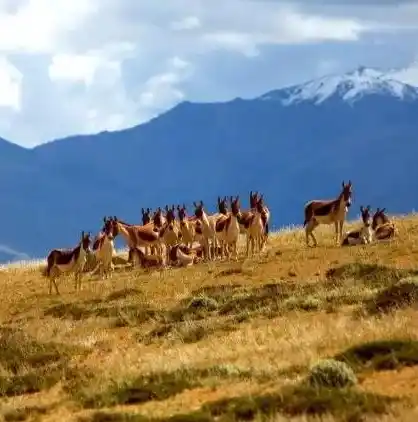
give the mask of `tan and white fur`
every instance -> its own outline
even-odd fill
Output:
[[[263,248],[264,243],[265,231],[265,226],[263,220],[263,206],[262,202],[257,202],[256,207],[254,212],[252,212],[249,224],[246,235],[247,239],[246,246],[247,246],[246,251],[247,258],[257,252],[261,252]]]
[[[75,291],[79,288],[81,289],[81,283],[82,275],[87,259],[87,254],[90,248],[90,234],[81,233],[81,238],[79,243],[74,249],[55,249],[50,252],[47,257],[47,266],[44,275],[49,278],[49,294],[52,294],[52,286],[53,284],[57,295],[59,291],[55,280],[62,274],[74,273],[75,285]]]
[[[309,237],[311,237],[314,243],[314,246],[317,246],[317,241],[313,233],[314,229],[321,224],[335,224],[335,240],[337,245],[340,245],[340,240],[342,237],[344,223],[348,212],[348,208],[351,206],[352,186],[351,180],[346,185],[343,180],[342,185],[342,189],[338,197],[333,200],[312,200],[305,204],[304,210],[305,218],[304,223],[306,238],[306,243],[309,247]]]
[[[100,269],[100,276],[103,278],[107,278],[111,276],[114,269],[112,260],[115,255],[115,251],[113,237],[113,231],[112,222],[110,218],[103,217],[104,225],[102,230],[97,237],[93,243],[93,254],[95,255],[97,262],[96,268],[91,273],[95,273],[99,267]]]
[[[209,218],[204,209],[203,201],[200,201],[200,205],[195,202],[193,203],[195,207],[195,215],[200,221],[202,225],[202,245],[204,249],[204,253],[205,259],[210,260],[214,259],[216,255],[217,251],[217,243],[215,227],[216,221],[216,216],[210,216],[213,218]]]
[[[373,232],[371,226],[372,218],[370,213],[371,209],[368,205],[365,209],[362,205],[360,208],[362,223],[362,227],[356,230],[352,230],[346,233],[342,242],[342,246],[356,245],[363,244],[368,244],[372,243],[373,239]]]
[[[151,224],[145,226],[135,225],[131,225],[118,220],[116,216],[112,218],[113,236],[115,238],[120,234],[121,234],[129,248],[146,247],[156,247],[156,255],[163,256],[162,240],[160,236],[160,230]]]
[[[396,227],[394,223],[390,221],[388,217],[385,213],[385,208],[382,209],[378,208],[377,209],[373,216],[372,221],[372,231],[373,229],[375,239],[379,241],[382,240],[388,240],[392,238],[396,235]]]
[[[231,258],[231,254],[236,261],[238,258],[238,251],[237,246],[239,238],[240,232],[240,227],[238,221],[240,212],[239,195],[234,200],[232,196],[230,198],[231,208],[231,212],[227,214],[226,218],[219,219],[216,225],[216,234],[220,243],[221,249],[221,258],[223,258],[226,253],[227,258]],[[226,204],[224,204],[225,208],[226,210]]]

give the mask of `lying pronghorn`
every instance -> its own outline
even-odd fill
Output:
[[[54,249],[48,254],[47,261],[47,266],[45,270],[45,276],[50,279],[49,286],[49,294],[52,294],[52,283],[57,294],[60,294],[56,282],[56,280],[60,274],[73,272],[75,280],[75,291],[79,286],[81,290],[81,279],[83,270],[86,263],[86,256],[89,251],[91,242],[89,233],[85,234],[83,230],[79,244],[74,249]]]
[[[394,237],[396,233],[396,229],[394,223],[390,221],[385,212],[385,208],[381,209],[377,208],[372,220],[372,230],[374,231],[374,235],[376,240],[387,240]]]
[[[194,263],[198,262],[197,251],[196,249],[190,248],[183,244],[177,243],[179,244],[174,245],[170,250],[169,260],[170,264],[175,264],[173,265],[184,267],[193,265]]]
[[[231,207],[231,212],[224,218],[219,218],[215,224],[216,234],[220,244],[221,250],[221,258],[223,258],[225,253],[230,259],[231,252],[230,248],[232,249],[232,253],[235,259],[238,259],[237,244],[239,239],[240,229],[238,221],[240,212],[239,197],[238,195],[234,200],[232,196],[230,197]],[[227,210],[225,200],[222,205],[224,210]],[[219,198],[218,203],[219,205]]]
[[[91,272],[94,273],[100,266],[100,273],[102,278],[110,276],[114,268],[113,266],[112,259],[115,254],[113,239],[113,227],[112,222],[110,218],[103,217],[104,225],[102,230],[96,238],[93,243],[92,249],[97,261],[96,268]]]
[[[305,204],[304,211],[305,217],[304,224],[306,236],[306,243],[309,247],[309,237],[310,235],[314,242],[314,246],[317,246],[317,242],[313,232],[316,227],[321,224],[335,224],[336,241],[337,245],[342,237],[342,232],[348,209],[351,205],[352,187],[351,180],[346,185],[343,180],[342,185],[342,190],[338,197],[333,200],[312,200]]]
[[[138,263],[142,268],[147,269],[156,268],[160,268],[164,267],[164,261],[162,256],[158,255],[147,255],[138,247],[130,247],[128,255],[128,262],[132,263],[133,267]]]
[[[117,219],[117,217],[111,219],[113,231],[112,232],[115,239],[117,235],[121,234],[125,240],[128,248],[146,247],[155,247],[158,255],[162,256],[162,241],[160,235],[160,230],[151,224],[144,226],[128,224]]]
[[[371,224],[370,205],[365,208],[362,205],[360,208],[363,225],[360,229],[349,231],[344,237],[342,242],[342,246],[356,245],[361,244],[370,244],[373,238],[373,234]]]
[[[195,208],[195,216],[200,220],[202,227],[201,226],[202,234],[202,245],[204,249],[204,254],[206,259],[210,260],[216,256],[217,250],[217,243],[215,226],[216,224],[216,219],[219,218],[219,215],[208,216],[205,211],[203,201],[200,201],[200,205],[193,201]]]

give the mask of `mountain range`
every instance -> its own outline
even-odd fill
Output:
[[[215,210],[217,195],[240,195],[243,208],[248,206],[247,199],[250,189],[262,192],[271,210],[273,227],[303,223],[303,204],[309,199],[337,197],[343,180],[352,179],[354,191],[354,206],[350,211],[350,217],[357,217],[359,204],[386,207],[389,213],[407,212],[415,208],[418,201],[418,167],[416,163],[418,148],[418,88],[398,80],[395,74],[363,67],[344,74],[327,76],[298,85],[272,91],[251,99],[236,98],[228,102],[210,103],[182,102],[146,123],[121,131],[69,137],[49,142],[31,149],[23,148],[0,138],[0,193],[4,203],[1,208],[0,261],[10,261],[20,256],[43,257],[52,247],[69,247],[77,243],[81,229],[97,233],[104,215],[113,215],[132,223],[140,223],[140,207],[155,207],[186,202],[190,214],[192,201],[203,200],[209,210]]]

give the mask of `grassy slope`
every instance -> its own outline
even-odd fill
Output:
[[[334,356],[352,346],[371,341],[418,338],[418,313],[411,304],[388,314],[372,315],[367,308],[378,292],[415,270],[418,257],[418,216],[395,219],[399,233],[395,241],[364,247],[335,248],[330,227],[318,229],[319,248],[307,250],[301,230],[283,231],[272,236],[266,254],[246,261],[203,264],[189,269],[175,269],[147,274],[140,270],[116,273],[111,281],[85,280],[82,292],[73,293],[73,281],[61,281],[61,297],[48,296],[46,282],[35,265],[0,269],[0,395],[0,412],[6,420],[79,421],[215,421],[252,420],[307,420],[307,413],[320,415],[326,420],[415,420],[418,395],[416,347],[405,342],[407,360],[395,358],[395,367],[366,363],[355,368],[360,381],[353,391],[331,392],[307,390],[300,385],[311,365],[321,358]],[[332,268],[341,268],[331,276],[327,271]],[[170,420],[176,413],[184,416]]]

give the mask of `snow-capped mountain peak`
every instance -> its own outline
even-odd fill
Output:
[[[311,80],[305,83],[270,92],[260,97],[260,99],[267,100],[280,100],[284,106],[304,102],[312,102],[315,104],[320,104],[328,99],[332,97],[338,97],[342,100],[351,103],[366,95],[376,94],[396,97],[400,99],[418,99],[418,88],[407,84],[397,79],[389,73],[385,73],[377,69],[361,66],[356,69],[345,74],[339,75],[328,75],[317,79]]]

